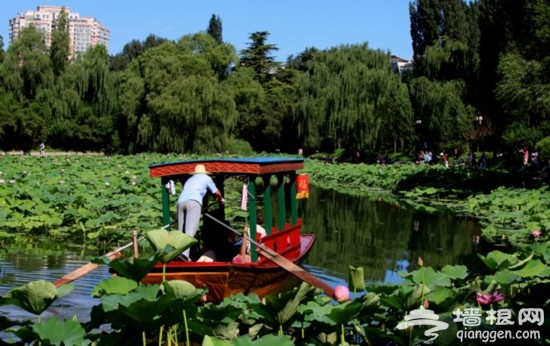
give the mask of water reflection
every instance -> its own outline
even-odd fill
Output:
[[[364,267],[365,279],[372,282],[396,282],[401,281],[397,273],[406,270],[413,270],[418,267],[417,260],[421,256],[425,265],[438,269],[447,264],[463,264],[474,270],[477,265],[476,246],[479,242],[479,225],[474,219],[466,217],[458,217],[448,212],[429,213],[416,211],[402,204],[385,203],[383,198],[373,200],[366,197],[349,196],[333,190],[327,190],[311,186],[310,197],[302,206],[304,210],[304,231],[315,233],[319,239],[311,252],[308,263],[311,269],[322,272],[329,282],[346,282],[349,265]]]

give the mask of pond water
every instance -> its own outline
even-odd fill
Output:
[[[303,233],[316,233],[317,240],[304,266],[308,270],[334,287],[341,284],[346,285],[349,265],[364,268],[365,279],[370,282],[400,282],[397,272],[417,269],[417,258],[421,257],[425,265],[439,269],[447,264],[464,264],[473,271],[480,265],[477,256],[480,230],[478,223],[470,217],[460,217],[446,211],[430,213],[416,211],[403,204],[388,203],[363,197],[352,196],[311,186],[309,199],[300,201],[301,215],[304,220]],[[86,264],[90,258],[104,254],[83,247],[44,239],[43,241],[20,245],[16,248],[0,249],[0,294],[4,295],[8,290],[38,279],[54,281]],[[58,300],[43,314],[42,318],[56,316],[60,318],[71,318],[75,316],[82,322],[89,321],[90,308],[100,302],[89,295],[96,284],[109,277],[108,268],[104,266],[73,282],[75,289],[69,296]],[[0,314],[8,313],[11,319],[36,318],[20,309],[4,305]]]

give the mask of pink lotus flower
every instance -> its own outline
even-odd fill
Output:
[[[498,291],[494,291],[491,295],[491,293],[487,293],[483,294],[479,292],[475,294],[477,295],[476,299],[480,304],[484,305],[488,305],[492,303],[497,303],[503,300],[504,300],[504,295]]]
[[[540,230],[535,230],[531,232],[531,235],[536,238],[540,237],[542,233]]]
[[[419,255],[418,257],[418,262],[417,260],[418,265],[423,266],[423,261],[421,257]]]
[[[349,290],[346,286],[340,285],[336,287],[335,286],[334,295],[335,300],[341,303],[346,301],[349,300]]]

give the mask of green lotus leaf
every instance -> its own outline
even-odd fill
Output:
[[[126,294],[132,291],[138,287],[138,283],[136,281],[122,277],[112,277],[102,281],[96,285],[92,291],[91,296],[94,297],[100,297],[104,295],[119,294]]]
[[[108,265],[111,268],[119,275],[135,281],[136,282],[140,282],[152,269],[155,265],[165,254],[157,252],[148,258],[137,258],[132,257],[125,259],[116,259],[112,260],[106,256],[100,257],[102,258],[92,260],[93,263]]]
[[[510,271],[506,269],[497,272],[493,275],[489,275],[485,276],[484,281],[488,283],[496,282],[497,283],[501,285],[508,285],[516,281],[520,280],[520,276],[519,276]]]
[[[363,307],[361,303],[353,301],[347,301],[347,302],[332,307],[331,311],[327,316],[330,320],[339,325],[347,323],[358,317],[359,313]]]
[[[139,286],[133,291],[123,295],[121,294],[103,295],[101,298],[102,306],[105,311],[110,311],[119,309],[120,306],[124,306],[128,307],[138,300],[142,300],[155,301],[158,296],[160,291],[160,287],[157,283],[152,285]]]
[[[151,323],[159,319],[160,316],[169,309],[174,303],[173,299],[165,295],[161,295],[154,301],[144,299],[134,300],[131,304],[119,305],[118,310],[123,313],[132,320],[141,323]]]
[[[452,299],[456,296],[456,292],[453,289],[445,287],[437,287],[436,289],[425,296],[426,299],[436,304],[440,304],[444,303],[447,299]]]
[[[37,334],[40,342],[49,345],[87,345],[91,344],[91,341],[85,339],[86,332],[82,325],[76,321],[72,320],[61,321],[56,318],[51,318],[46,321],[32,325],[33,331]]]
[[[163,282],[164,293],[171,297],[176,298],[184,298],[192,300],[195,302],[206,293],[207,290],[201,288],[197,288],[190,283],[186,281],[182,280],[172,280]]]
[[[491,269],[496,270],[505,268],[517,262],[517,258],[513,255],[507,254],[497,250],[493,250],[486,256],[479,254],[478,255],[487,266]]]
[[[177,230],[169,231],[162,229],[159,229],[150,231],[145,234],[156,250],[164,249],[169,245],[172,249],[161,258],[162,263],[167,263],[177,257],[181,252],[190,247],[197,242],[197,239]]]
[[[451,279],[465,279],[468,275],[468,270],[466,266],[462,265],[445,265],[441,270],[442,273],[446,275]]]
[[[429,267],[423,267],[419,269],[409,273],[405,274],[403,277],[410,279],[414,283],[418,284],[422,283],[428,287],[440,286],[445,287],[451,287],[451,282],[449,276],[441,272],[436,272],[433,268]]]
[[[531,260],[525,264],[525,266],[519,270],[511,270],[512,273],[519,276],[524,278],[531,277],[546,277],[550,276],[550,267],[543,263],[539,259],[535,260]]]
[[[57,297],[57,288],[53,283],[43,280],[36,280],[38,281],[33,281],[23,286],[11,290],[4,296],[9,299],[10,303],[19,307],[30,313],[37,315],[41,314],[54,302]]]

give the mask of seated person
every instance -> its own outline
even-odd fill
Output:
[[[201,233],[201,236],[203,244],[203,253],[196,262],[230,261],[238,253],[239,249],[238,245],[236,245],[235,234],[224,227],[216,223],[205,223],[204,228]],[[225,220],[225,224],[229,225],[229,223]]]
[[[250,262],[250,242],[246,240],[250,237],[250,227],[245,225],[243,239],[239,242],[241,246],[241,253],[235,256],[232,261],[236,263],[243,263]],[[263,227],[263,220],[260,214],[257,215],[256,234],[256,241],[258,241],[267,234],[266,230]],[[246,251],[244,250],[246,246]]]

